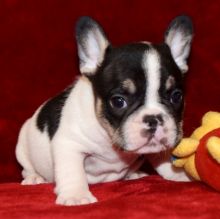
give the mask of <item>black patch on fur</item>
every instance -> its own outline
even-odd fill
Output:
[[[109,47],[106,52],[104,61],[100,67],[95,75],[89,77],[93,85],[95,95],[102,99],[103,107],[103,117],[107,119],[111,125],[115,128],[119,128],[123,122],[131,114],[142,105],[144,104],[145,93],[147,84],[146,80],[146,76],[143,69],[142,65],[143,55],[150,47],[146,44],[140,43],[133,43],[117,48]],[[128,105],[127,109],[121,110],[113,109],[109,103],[111,96],[120,94],[126,101]],[[123,83],[126,79],[130,79],[134,82],[137,89],[134,94],[129,93],[126,89],[123,88]]]
[[[48,133],[50,140],[52,139],[58,128],[63,107],[67,98],[69,95],[73,87],[74,86],[70,86],[61,93],[46,102],[41,109],[38,115],[36,123],[38,129],[42,132],[46,130]]]

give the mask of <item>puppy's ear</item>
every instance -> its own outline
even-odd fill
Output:
[[[190,51],[192,38],[193,38],[193,27],[192,22],[190,18],[186,16],[178,16],[171,22],[165,34],[165,43],[170,47],[171,53],[176,63],[180,69],[183,73],[187,72],[188,68],[187,61]]]
[[[109,45],[109,41],[107,39],[103,30],[98,23],[93,20],[89,17],[81,17],[77,23],[76,28],[76,37],[78,49],[78,53],[80,64],[80,70],[82,74],[89,75],[95,74],[96,71],[98,67],[102,62],[103,61],[106,49]]]

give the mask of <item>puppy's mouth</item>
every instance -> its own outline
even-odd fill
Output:
[[[145,143],[140,146],[139,146],[134,149],[128,149],[130,148],[129,146],[125,148],[125,152],[126,151],[134,153],[143,154],[156,153],[167,150],[173,147],[173,146],[168,143],[168,139],[164,137],[165,138],[157,139],[155,136],[151,136]]]
[[[136,135],[134,136],[132,141],[127,141],[124,146],[124,150],[130,152],[139,154],[143,154],[160,153],[160,152],[172,149],[176,144],[177,140],[179,139],[177,133],[173,132],[172,132],[168,135],[169,134],[163,131],[165,130],[161,127],[158,127],[156,131],[154,132],[148,131],[150,130],[144,130],[146,131],[140,134],[142,135]]]

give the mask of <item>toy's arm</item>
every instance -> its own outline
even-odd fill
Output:
[[[196,151],[199,144],[199,141],[195,139],[191,138],[183,138],[179,145],[173,150],[172,154],[176,157],[173,161],[173,165],[176,167],[183,167],[187,173],[195,179],[198,180],[200,180],[200,178],[196,169],[195,164],[195,151]]]
[[[177,157],[181,158],[183,157],[187,157],[193,154],[197,149],[199,142],[198,140],[190,138],[183,138],[177,147],[173,150],[172,154]]]

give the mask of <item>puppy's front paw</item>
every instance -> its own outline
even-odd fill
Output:
[[[23,180],[21,183],[23,185],[34,185],[39,184],[46,183],[46,182],[42,177],[37,174],[29,174],[31,175],[27,175]]]
[[[97,202],[97,199],[92,195],[90,191],[85,191],[81,192],[77,192],[74,194],[59,194],[56,200],[56,204],[61,205],[70,206],[79,205],[83,205]]]
[[[162,177],[168,180],[175,181],[184,182],[188,182],[192,181],[192,177],[191,179],[186,173],[182,172],[183,173],[178,173],[168,176],[164,176]]]
[[[129,180],[138,179],[143,177],[148,176],[148,174],[144,172],[140,171],[135,171],[137,172],[132,172],[128,174],[125,178],[125,180]]]

